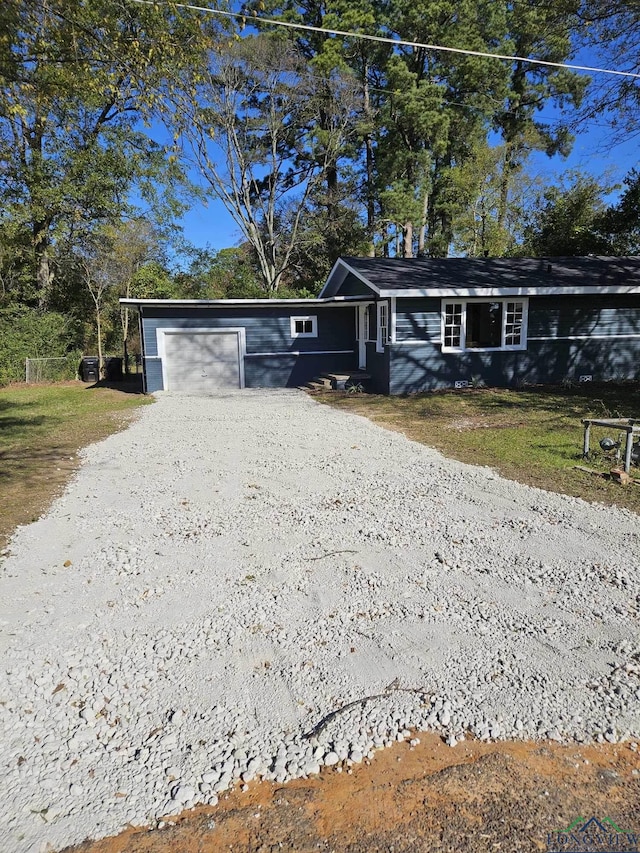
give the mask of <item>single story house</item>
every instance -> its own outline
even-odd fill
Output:
[[[476,259],[454,258],[441,259],[359,258],[339,258],[317,299],[199,300],[124,299],[120,301],[139,310],[145,391],[176,390],[203,393],[227,387],[296,387],[323,373],[367,373],[370,390],[387,394],[401,394],[480,383],[504,387],[532,383],[640,378],[640,257],[612,258],[605,257]]]

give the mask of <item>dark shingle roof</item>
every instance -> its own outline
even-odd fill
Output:
[[[525,287],[572,287],[584,285],[600,286],[625,285],[640,285],[640,257],[590,257],[513,258],[453,258],[439,259],[365,258],[345,257],[341,260],[380,290],[430,289],[464,287],[472,288]]]

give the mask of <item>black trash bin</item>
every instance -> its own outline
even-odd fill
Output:
[[[99,374],[99,359],[96,357],[84,357],[81,359],[80,370],[80,377],[83,382],[98,382],[100,377]]]
[[[105,360],[105,377],[107,381],[123,381],[123,359],[120,357],[107,357]]]

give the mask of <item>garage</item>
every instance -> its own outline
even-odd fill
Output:
[[[326,300],[310,299],[204,300],[122,299],[121,304],[138,311],[144,392],[149,393],[164,391],[202,395],[248,387],[300,387],[322,373],[346,373],[357,370],[356,309],[360,297],[333,297]]]
[[[242,352],[242,345],[244,330],[238,329],[213,330],[209,328],[203,329],[183,329],[159,329],[158,339],[159,349],[164,353],[162,358],[164,386],[167,390],[201,394],[224,389],[244,387]]]

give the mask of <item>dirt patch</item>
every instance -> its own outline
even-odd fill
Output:
[[[547,834],[565,828],[577,818],[608,817],[620,828],[640,834],[640,757],[628,744],[592,746],[508,742],[488,744],[470,740],[452,749],[432,734],[423,736],[415,749],[405,743],[379,753],[371,764],[354,767],[352,773],[326,770],[319,776],[282,785],[258,783],[223,797],[217,808],[200,808],[175,819],[176,823],[157,830],[131,829],[116,837],[67,849],[67,853],[214,853],[221,850],[242,853],[345,851],[352,853],[431,851],[547,851]]]

